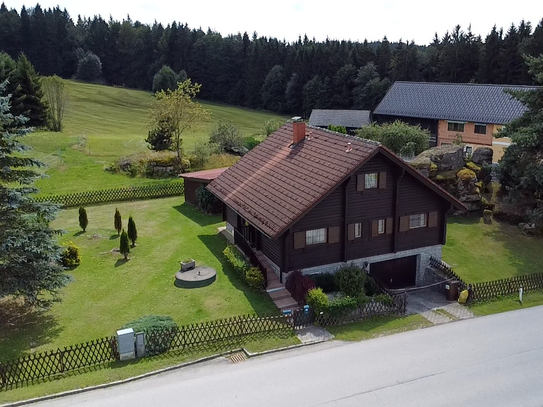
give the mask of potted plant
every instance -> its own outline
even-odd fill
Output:
[[[186,258],[180,262],[181,264],[181,270],[182,272],[190,270],[194,268],[195,268],[195,260],[190,258]]]

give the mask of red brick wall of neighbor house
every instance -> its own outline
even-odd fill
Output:
[[[457,134],[460,134],[464,143],[483,145],[488,146],[492,146],[493,134],[496,130],[494,124],[487,124],[486,134],[475,134],[475,123],[471,122],[465,123],[463,132],[448,131],[448,121],[444,120],[440,120],[438,126],[438,146],[443,143],[452,144],[457,138]]]
[[[389,253],[393,251],[394,232],[397,234],[397,251],[442,244],[444,240],[446,212],[450,206],[445,200],[407,174],[400,180],[400,203],[398,213],[395,213],[395,190],[396,182],[401,173],[400,169],[382,156],[378,155],[369,162],[352,178],[347,187],[347,224],[361,222],[363,227],[362,237],[347,242],[347,233],[343,217],[344,191],[343,185],[338,186],[333,192],[297,223],[293,226],[287,238],[286,246],[288,255],[288,271],[293,270]],[[342,238],[339,243],[330,244],[326,243],[295,250],[293,237],[295,232],[321,228],[327,228],[332,226],[340,226],[340,234]],[[413,229],[406,232],[399,233],[399,217],[406,214],[428,213],[434,211],[439,211],[438,227]],[[387,172],[386,190],[370,189],[358,193],[356,189],[356,175],[371,172]],[[371,237],[371,220],[393,218],[393,234]],[[344,259],[344,249],[347,255]]]

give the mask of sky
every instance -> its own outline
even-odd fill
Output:
[[[274,37],[289,42],[295,41],[304,34],[319,41],[328,39],[361,41],[379,41],[386,35],[389,41],[415,41],[419,46],[431,43],[436,32],[440,38],[458,24],[465,30],[471,25],[472,32],[485,38],[494,25],[506,31],[513,22],[516,26],[521,20],[530,21],[533,28],[543,19],[543,0],[517,0],[513,1],[497,0],[462,0],[446,1],[410,0],[398,1],[376,0],[372,1],[358,0],[276,0],[263,2],[243,0],[129,0],[39,0],[42,8],[56,7],[65,8],[75,21],[78,15],[92,18],[95,14],[121,21],[129,15],[132,20],[150,24],[156,21],[166,25],[174,21],[187,24],[191,28],[211,29],[225,35],[247,32],[251,35],[254,31],[260,36]],[[38,1],[3,0],[7,7],[20,10],[22,6],[33,7]]]

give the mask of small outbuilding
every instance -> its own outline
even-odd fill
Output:
[[[197,207],[198,205],[198,201],[196,196],[196,192],[199,187],[202,186],[205,188],[209,183],[215,179],[224,172],[228,168],[220,168],[218,169],[206,170],[202,171],[180,174],[179,176],[184,179],[184,191],[185,201],[190,204]],[[221,205],[218,205],[218,207],[213,209],[213,213],[221,213],[222,209]]]

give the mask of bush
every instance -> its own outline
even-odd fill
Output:
[[[120,329],[132,328],[135,333],[144,332],[146,336],[145,345],[146,343],[146,353],[149,355],[153,355],[166,352],[170,349],[173,336],[170,332],[177,328],[177,325],[171,317],[167,316],[147,315],[126,324]],[[149,335],[157,330],[156,335]]]
[[[249,150],[251,150],[255,147],[261,143],[261,141],[253,137],[245,137],[244,140],[244,146]]]
[[[116,173],[125,173],[134,177],[138,176],[156,178],[173,176],[190,169],[191,164],[189,159],[183,155],[181,165],[178,164],[176,153],[171,151],[149,152],[142,152],[119,158],[116,162],[110,165],[106,170]]]
[[[200,185],[197,189],[195,193],[199,208],[202,212],[207,213],[216,213],[220,211],[221,204],[220,200],[202,185]]]
[[[246,150],[244,146],[244,138],[238,127],[232,124],[220,121],[216,127],[213,130],[209,138],[209,142],[218,146],[219,151],[230,153],[238,151],[242,149]]]
[[[235,245],[229,245],[224,249],[223,253],[227,260],[231,264],[238,276],[252,288],[258,290],[262,289],[264,284],[264,278],[259,269],[252,266],[238,250]]]
[[[65,248],[62,253],[61,256],[62,266],[70,268],[79,266],[81,262],[81,258],[78,246],[74,244],[71,240],[63,244]]]
[[[361,294],[364,286],[366,277],[366,274],[360,267],[353,265],[342,267],[335,275],[337,285],[340,292],[347,296],[352,297],[356,297]]]
[[[74,78],[84,81],[91,82],[99,82],[102,74],[102,66],[100,58],[95,54],[90,51],[85,52],[80,52],[79,57],[77,71]]]
[[[246,280],[249,286],[254,289],[256,290],[260,290],[264,288],[264,277],[261,272],[259,268],[255,267],[250,267],[246,272]]]
[[[297,270],[292,272],[288,275],[285,283],[285,287],[291,294],[293,298],[299,303],[305,302],[308,291],[315,288],[315,284],[312,279],[307,276],[303,275],[301,271]]]
[[[461,180],[464,181],[468,181],[476,178],[476,176],[475,172],[469,169],[465,168],[464,168],[457,173],[457,177]]]
[[[209,159],[213,153],[217,150],[217,146],[212,144],[201,141],[197,141],[194,146],[193,150],[191,152],[191,159],[190,159],[193,169],[201,169],[208,163]]]
[[[328,311],[330,316],[337,317],[341,317],[347,315],[356,309],[363,302],[361,296],[357,297],[346,296],[343,296],[332,299],[329,303]]]
[[[315,288],[308,291],[306,300],[308,305],[317,313],[328,310],[329,302],[328,298],[321,288]]]
[[[388,306],[392,306],[394,305],[394,301],[393,300],[389,295],[381,294],[374,297],[374,301],[377,302],[381,303]]]
[[[379,286],[374,279],[370,276],[366,275],[366,278],[364,284],[364,290],[366,295],[370,297],[381,293],[380,287]]]
[[[333,292],[338,290],[334,274],[330,273],[321,273],[315,274],[309,276],[314,282],[317,287],[321,288],[324,293],[328,293]]]

